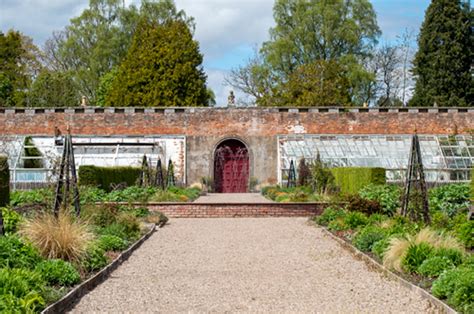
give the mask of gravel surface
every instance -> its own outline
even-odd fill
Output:
[[[205,196],[201,196],[193,202],[195,203],[249,203],[254,204],[269,203],[273,203],[273,201],[269,200],[259,193],[209,193]]]
[[[371,270],[362,262],[354,259],[350,253],[342,248],[319,229],[309,225],[306,218],[251,218],[247,219],[174,219],[145,242],[125,263],[112,273],[110,278],[87,295],[72,309],[75,313],[104,312],[129,312],[133,313],[154,312],[172,313],[177,312],[279,312],[361,313],[424,313],[433,311],[430,303],[396,283]]]

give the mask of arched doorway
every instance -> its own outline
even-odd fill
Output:
[[[249,153],[245,144],[238,140],[234,139],[230,139],[224,141],[217,146],[214,155],[214,183],[216,192],[221,193],[243,193],[248,192],[249,178]]]

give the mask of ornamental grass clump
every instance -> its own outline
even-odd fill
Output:
[[[424,228],[418,232],[415,236],[408,235],[404,237],[395,237],[390,240],[390,243],[384,255],[383,262],[384,266],[395,269],[400,272],[404,270],[413,271],[426,259],[434,255],[441,256],[435,253],[442,249],[459,251],[461,255],[464,254],[464,250],[462,246],[455,238],[446,235],[440,234],[428,228]],[[410,254],[408,255],[409,250]]]
[[[89,244],[94,239],[93,235],[89,230],[87,224],[79,220],[73,219],[69,214],[62,212],[57,219],[53,214],[42,214],[26,221],[22,226],[19,233],[32,242],[32,244],[38,248],[42,256],[49,259],[60,259],[73,262],[79,260],[84,254]]]

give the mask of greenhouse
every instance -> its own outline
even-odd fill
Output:
[[[175,166],[175,172],[178,182],[185,183],[185,166],[184,162],[185,146],[185,137],[168,137],[164,136],[156,137],[97,137],[75,137],[73,140],[76,168],[85,165],[91,165],[108,167],[117,166],[140,166],[144,155],[147,156],[149,164],[155,165],[160,158],[164,165],[171,160]],[[33,137],[17,136],[2,138],[0,145],[2,149],[9,157],[11,183],[13,188],[28,188],[42,186],[52,181],[55,174],[54,170],[61,158],[63,147],[63,137]],[[33,167],[27,165],[29,161],[36,161]],[[28,154],[33,149],[38,152],[32,156]]]
[[[285,181],[292,160],[297,164],[303,158],[308,161],[314,160],[319,153],[321,160],[331,167],[381,167],[387,169],[387,180],[391,182],[398,182],[403,180],[407,166],[412,136],[408,135],[288,135],[279,137],[280,170],[279,177],[280,182]],[[468,182],[470,178],[470,170],[474,162],[474,141],[473,136],[463,135],[452,136],[438,135],[419,135],[423,163],[425,168],[426,180],[430,182]]]

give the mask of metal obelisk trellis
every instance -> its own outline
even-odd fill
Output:
[[[141,171],[139,179],[139,186],[141,187],[145,187],[149,185],[151,180],[150,179],[150,172],[148,160],[148,159],[145,153],[142,159]]]
[[[428,198],[421,153],[420,145],[418,135],[414,134],[412,141],[406,179],[404,193],[402,201],[402,215],[409,216],[412,220],[416,220],[420,218],[419,216],[421,213],[426,224],[430,222]],[[419,197],[421,198],[421,208],[416,209],[416,201],[410,207],[410,197],[413,193],[416,188],[420,193]],[[422,213],[416,211],[418,210]]]
[[[168,164],[167,175],[167,187],[174,186],[175,186],[174,168],[173,164],[171,159],[170,159]]]
[[[288,177],[287,185],[288,189],[290,187],[295,187],[296,185],[296,172],[294,162],[295,161],[291,160],[290,165]]]
[[[165,190],[165,182],[163,176],[163,172],[162,165],[160,157],[157,162],[155,180],[155,186],[162,189],[163,190]]]
[[[53,211],[55,216],[58,217],[61,206],[67,209],[69,202],[69,194],[72,189],[73,195],[73,202],[76,214],[78,217],[80,214],[80,200],[77,182],[77,177],[75,165],[75,161],[73,148],[72,139],[69,129],[65,137],[63,147],[63,151],[60,165],[59,174],[56,187],[56,194]]]

